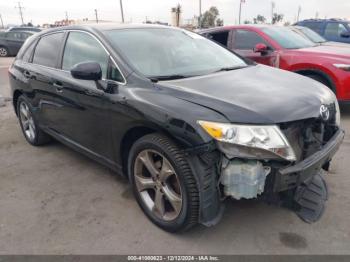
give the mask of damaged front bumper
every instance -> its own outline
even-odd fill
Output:
[[[292,166],[282,168],[278,170],[274,185],[274,191],[277,192],[285,191],[296,187],[310,180],[310,178],[317,174],[325,165],[330,162],[332,158],[338,150],[344,138],[345,134],[343,130],[338,130],[330,140],[324,145],[322,149],[304,160]]]
[[[290,166],[283,166],[266,161],[239,159],[235,158],[229,159],[223,157],[221,174],[220,175],[220,182],[223,187],[222,191],[224,196],[229,196],[238,200],[242,198],[248,199],[257,198],[263,199],[270,203],[276,203],[292,209],[306,222],[316,222],[321,216],[324,209],[324,204],[327,199],[327,189],[326,184],[322,176],[322,169],[326,169],[335,153],[337,152],[343,140],[345,135],[343,130],[337,130],[333,136],[321,149],[302,161]]]

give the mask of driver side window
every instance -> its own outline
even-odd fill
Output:
[[[86,33],[80,32],[70,32],[66,43],[63,58],[62,65],[62,69],[65,70],[70,71],[76,64],[84,62],[96,62],[100,64],[102,71],[102,78],[107,78],[107,71],[109,59],[109,56],[99,42],[90,35]]]
[[[234,39],[233,41],[234,49],[245,50],[253,50],[257,44],[262,43],[266,45],[266,46],[270,46],[263,38],[256,33],[251,31],[238,29],[234,31]]]

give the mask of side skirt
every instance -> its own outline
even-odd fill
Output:
[[[41,127],[43,131],[47,133],[63,144],[78,152],[83,154],[88,157],[105,166],[112,169],[112,170],[116,172],[120,175],[123,175],[122,168],[122,167],[113,161],[102,156],[102,155],[98,154],[83,146],[70,139],[51,129],[47,128]]]

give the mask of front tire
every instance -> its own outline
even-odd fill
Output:
[[[49,142],[51,139],[49,136],[40,129],[35,118],[34,117],[31,105],[30,104],[25,98],[24,96],[20,96],[18,99],[17,104],[17,111],[20,124],[23,134],[26,139],[30,144],[34,146],[38,146],[43,145]]]
[[[144,136],[134,143],[130,151],[128,162],[128,170],[130,179],[136,199],[142,210],[152,222],[164,230],[170,232],[185,231],[198,223],[199,209],[199,196],[195,178],[190,168],[185,155],[173,141],[164,135],[156,133]]]

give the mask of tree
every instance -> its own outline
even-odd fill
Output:
[[[223,26],[224,24],[224,23],[223,19],[218,18],[216,21],[216,26]]]
[[[256,24],[264,24],[266,22],[266,18],[265,17],[261,15],[257,15],[257,17],[253,19],[255,25]]]
[[[290,26],[292,24],[288,21],[284,23],[284,26]]]
[[[244,24],[251,24],[251,21],[247,20],[246,21],[245,19]]]
[[[285,15],[281,14],[274,13],[273,16],[272,20],[272,24],[275,24],[282,21],[284,17],[284,16]]]
[[[207,28],[210,27],[214,27],[215,25],[215,23],[219,15],[219,11],[218,11],[217,7],[213,6],[207,11],[203,14],[201,22],[201,27]]]

